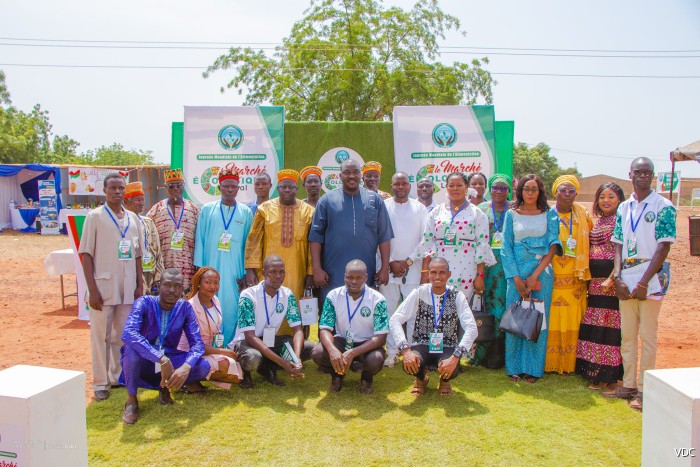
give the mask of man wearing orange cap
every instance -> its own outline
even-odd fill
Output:
[[[183,198],[184,188],[184,177],[180,169],[165,170],[165,183],[168,199],[156,203],[147,214],[155,223],[159,235],[164,268],[176,268],[182,271],[183,277],[183,286],[185,291],[189,290],[191,278],[195,271],[193,263],[196,225],[199,214],[199,208],[191,202]]]
[[[363,183],[366,188],[379,194],[383,200],[391,198],[391,194],[378,189],[380,183],[382,166],[379,162],[373,161],[367,161],[362,167],[362,173]]]
[[[145,294],[156,293],[161,274],[164,269],[161,254],[160,242],[156,225],[152,219],[140,215],[144,208],[145,202],[145,196],[141,182],[133,182],[126,185],[126,190],[123,203],[127,210],[135,213],[140,222],[143,229],[142,246],[142,272]]]
[[[322,169],[316,166],[307,166],[301,170],[300,175],[304,189],[306,190],[308,197],[303,200],[305,202],[315,207],[320,197]]]
[[[233,164],[229,164],[219,172],[219,187],[222,199],[202,205],[197,225],[194,258],[194,264],[198,267],[208,266],[216,269],[220,274],[221,286],[217,295],[221,305],[224,340],[224,347],[235,337],[238,318],[239,286],[245,274],[244,259],[246,240],[252,223],[253,215],[249,207],[236,201],[239,187],[239,173]]]
[[[283,285],[291,289],[296,298],[304,297],[304,289],[313,287],[313,272],[307,237],[312,223],[314,208],[309,204],[297,199],[299,173],[291,169],[285,169],[277,172],[279,197],[265,202],[258,207],[248,238],[245,252],[246,286],[255,286],[262,278],[263,259],[271,255],[279,255],[285,264],[286,274]]]

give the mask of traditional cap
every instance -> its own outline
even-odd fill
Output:
[[[142,182],[139,181],[135,182],[127,183],[124,199],[128,199],[135,196],[144,195],[144,192],[142,186]]]
[[[322,175],[322,169],[316,166],[307,166],[302,169],[299,174],[302,181],[303,183],[309,175],[317,175],[320,179]]]
[[[284,169],[277,172],[277,178],[279,183],[284,180],[290,180],[298,184],[299,177],[299,173],[292,169]]]
[[[171,170],[165,170],[164,174],[165,182],[166,183],[168,183],[174,181],[184,181],[184,177],[181,169],[175,169]]]
[[[571,175],[562,175],[557,178],[554,182],[552,188],[552,195],[556,196],[558,188],[562,185],[567,183],[573,185],[578,193],[580,189],[580,184],[578,180],[575,176]]]
[[[362,167],[362,172],[363,176],[366,172],[373,170],[375,170],[381,174],[382,165],[378,162],[374,161],[367,161]]]
[[[240,181],[240,177],[238,171],[233,163],[228,163],[224,168],[219,171],[218,180],[220,184],[223,181],[231,179],[236,181]]]

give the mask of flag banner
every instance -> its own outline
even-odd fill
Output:
[[[39,180],[38,186],[40,209],[41,231],[41,235],[60,235],[58,219],[57,197],[56,195],[55,180]]]
[[[681,171],[676,171],[673,178],[673,184],[671,179],[672,173],[670,172],[659,172],[657,175],[657,184],[656,189],[657,193],[670,193],[671,187],[672,185],[674,193],[680,193],[681,177]]]
[[[105,196],[103,180],[109,173],[117,172],[124,178],[126,183],[129,183],[129,172],[126,170],[102,169],[83,167],[71,167],[68,169],[69,177],[69,195],[82,195]]]
[[[74,258],[76,273],[77,289],[78,311],[78,319],[89,321],[88,291],[80,255],[78,252],[84,223],[86,215],[74,214],[68,210],[66,216],[66,225],[68,233],[74,253]]]
[[[181,162],[173,159],[172,164],[174,168],[182,167],[183,171],[187,196],[191,201],[200,206],[208,202],[220,199],[218,180],[219,171],[232,162],[240,173],[239,191],[237,200],[244,203],[255,201],[254,184],[254,176],[265,171],[271,176],[272,182],[271,197],[276,195],[276,172],[284,167],[284,108],[280,106],[270,107],[185,107],[183,153]]]
[[[413,186],[412,193],[416,193],[416,182],[427,177],[433,181],[436,202],[444,202],[446,198],[445,191],[447,177],[450,173],[459,172],[469,175],[475,172],[480,172],[489,177],[496,172],[497,166],[495,137],[496,131],[495,116],[493,106],[399,106],[394,108],[393,117],[393,128],[396,170],[407,173]]]

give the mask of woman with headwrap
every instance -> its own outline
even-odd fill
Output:
[[[509,176],[497,173],[488,180],[487,185],[491,200],[482,203],[478,206],[486,215],[489,221],[490,237],[490,245],[497,263],[485,268],[485,291],[483,295],[483,302],[484,310],[493,315],[495,323],[495,340],[490,342],[478,343],[473,356],[469,362],[473,365],[481,364],[486,367],[495,369],[503,367],[505,363],[505,334],[497,329],[506,307],[506,294],[507,284],[500,254],[503,241],[503,227],[506,212],[509,208],[509,201],[511,189],[511,180]]]
[[[589,236],[593,223],[586,209],[575,201],[580,186],[576,177],[572,175],[562,175],[555,180],[551,192],[556,198],[556,208],[559,218],[559,237],[564,249],[564,255],[556,257],[552,261],[554,272],[554,286],[550,311],[546,360],[545,372],[574,373],[576,364],[576,355],[579,327],[587,307],[587,283],[591,276],[589,268]]]

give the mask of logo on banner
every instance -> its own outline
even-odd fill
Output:
[[[342,164],[342,163],[350,158],[350,154],[347,151],[343,150],[339,150],[335,155],[335,159],[338,164]]]
[[[206,169],[203,173],[200,180],[201,186],[205,193],[214,196],[220,196],[220,191],[218,185],[218,175],[221,168],[217,166],[213,166]]]
[[[327,192],[333,190],[342,186],[342,182],[340,176],[340,165],[345,161],[351,159],[356,161],[361,165],[365,163],[360,154],[351,148],[345,147],[335,147],[326,151],[320,158],[317,165],[322,171],[321,177],[323,190]]]
[[[226,150],[234,150],[238,148],[242,143],[244,138],[243,131],[238,127],[234,125],[229,125],[222,127],[218,134],[218,141],[221,147]]]
[[[440,123],[433,128],[432,135],[432,139],[435,145],[439,147],[446,148],[450,147],[454,145],[457,139],[457,133],[455,129],[451,124],[447,123]]]

